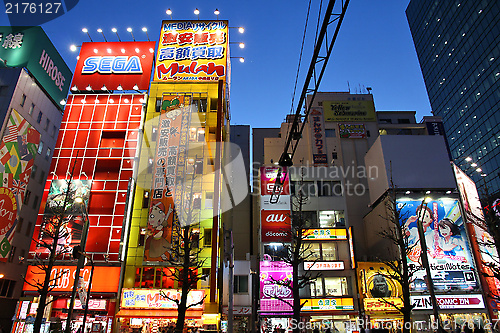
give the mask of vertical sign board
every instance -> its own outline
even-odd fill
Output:
[[[173,21],[167,20],[162,22],[160,38],[153,79],[154,82],[215,82],[226,77],[228,64],[228,21]]]
[[[178,236],[173,231],[179,223],[178,209],[181,207],[182,187],[180,183],[184,177],[191,110],[190,105],[191,96],[183,95],[165,95],[163,98],[159,122],[157,146],[154,162],[152,196],[148,217],[147,236],[145,246],[144,261],[167,261],[169,249],[178,242]]]
[[[48,94],[55,104],[62,110],[61,100],[65,99],[68,94],[72,73],[47,36],[41,27],[8,27],[4,26],[0,28],[0,58],[4,60],[7,67],[26,67]]]
[[[104,87],[108,90],[117,90],[120,85],[123,90],[148,90],[150,81],[151,71],[153,65],[155,42],[84,42],[81,47],[79,56],[71,86],[76,86],[76,90],[84,90],[89,86],[94,90],[105,90]]]
[[[261,261],[260,266],[260,311],[262,314],[271,313],[292,313],[292,307],[288,305],[293,303],[293,297],[291,288],[277,284],[276,281],[285,282],[292,280],[292,266],[282,261]],[[288,304],[280,301],[280,299],[286,300]]]
[[[10,244],[12,240],[17,222],[17,215],[20,210],[23,203],[26,190],[31,174],[32,168],[40,140],[40,133],[34,129],[29,122],[20,115],[14,108],[8,117],[6,126],[0,144],[0,175],[2,182],[0,189],[0,261],[6,261],[11,248]]]
[[[323,115],[322,108],[313,108],[311,112],[311,126],[312,124],[311,132],[311,136],[313,151],[313,163],[315,166],[320,165],[328,165],[327,154],[327,150],[325,133],[324,120]]]
[[[423,225],[432,279],[435,289],[445,291],[450,289],[465,290],[472,290],[478,286],[475,276],[474,267],[464,224],[460,211],[458,199],[444,198],[434,200],[421,207],[422,201],[401,198],[396,201],[401,210],[400,215],[409,217],[404,221],[402,221],[403,227],[408,237],[409,246],[412,246],[412,251],[408,254],[407,259],[410,266],[418,269],[415,274],[415,280],[411,285],[412,291],[426,291],[425,270],[420,264],[421,249],[417,227],[417,222],[419,215]]]
[[[462,202],[467,223],[472,225],[475,241],[479,249],[480,265],[482,269],[489,277],[485,277],[490,291],[493,295],[500,295],[500,282],[494,278],[490,268],[484,265],[490,263],[494,264],[498,263],[499,257],[495,247],[493,237],[491,236],[485,223],[485,219],[475,183],[461,170],[453,163],[453,168]]]

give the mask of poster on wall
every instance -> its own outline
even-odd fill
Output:
[[[340,123],[338,126],[339,126],[339,137],[342,138],[353,139],[366,138],[366,132],[365,125],[363,124]]]
[[[153,82],[216,82],[220,79],[224,79],[227,75],[228,49],[228,21],[219,20],[215,21],[175,21],[167,20],[162,22],[159,45],[157,54]]]
[[[27,186],[31,176],[32,168],[40,140],[40,133],[34,129],[28,121],[15,110],[13,108],[7,120],[0,145],[0,175],[2,183],[0,186],[0,208],[1,213],[0,220],[0,261],[6,261],[11,248],[11,244],[17,222],[17,215],[21,208],[24,200]]]
[[[412,291],[422,291],[426,289],[425,276],[425,270],[420,264],[421,249],[416,221],[420,218],[423,225],[431,274],[435,289],[443,291],[450,290],[471,290],[477,288],[478,284],[474,272],[474,268],[470,249],[462,217],[460,213],[459,203],[457,199],[445,198],[434,200],[422,205],[422,200],[405,200],[401,198],[396,201],[401,210],[400,214],[403,218],[402,224],[408,239],[409,246],[413,246],[412,250],[407,257],[408,264],[419,269],[415,274],[415,279],[411,286]]]
[[[175,231],[180,224],[178,214],[183,212],[176,212],[176,207],[181,207],[182,193],[182,186],[176,186],[178,181],[184,178],[191,111],[190,104],[190,96],[184,95],[165,95],[162,102],[161,113],[159,118],[157,147],[154,162],[151,203],[149,208],[148,221],[145,244],[144,261],[166,261],[169,257],[169,251],[178,241],[178,236]]]
[[[276,314],[292,312],[293,298],[291,288],[276,283],[276,281],[284,282],[292,280],[292,266],[282,261],[261,261],[260,266],[260,312],[265,314],[276,313]],[[282,302],[284,301],[289,303]]]
[[[400,296],[402,295],[402,288],[400,284],[390,276],[389,268],[385,265],[381,263],[371,262],[358,262],[358,266],[360,279],[360,285],[363,297],[363,303],[366,311],[395,311],[395,308],[391,304],[398,306],[403,306]]]
[[[372,100],[351,100],[347,101],[323,101],[324,115],[325,121],[341,122],[358,121],[376,121],[376,117],[374,103]]]

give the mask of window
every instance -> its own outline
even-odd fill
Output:
[[[246,275],[235,275],[234,278],[234,293],[238,294],[247,293],[248,293],[248,276]]]
[[[392,119],[379,119],[379,123],[384,124],[392,124]]]
[[[16,281],[12,280],[4,279],[0,279],[0,297],[12,297],[15,287]]]
[[[49,160],[51,156],[51,149],[49,148],[48,147],[46,152],[45,159],[48,160]]]
[[[24,218],[20,217],[18,221],[18,223],[16,227],[16,232],[21,232],[24,220]]]
[[[410,124],[410,119],[398,119],[398,123],[401,124]]]
[[[23,202],[24,204],[28,204],[31,193],[31,191],[27,190],[26,190]]]
[[[23,93],[20,104],[22,106],[24,106],[26,99],[26,95],[24,94]]]
[[[45,181],[45,172],[42,170],[40,174],[39,181],[40,185],[41,184]]]
[[[32,166],[31,174],[31,178],[35,179],[36,176],[37,166],[35,165]]]
[[[205,208],[213,208],[213,192],[208,192],[206,193],[205,202]]]
[[[142,208],[149,208],[150,192],[148,191],[144,191],[143,195]]]
[[[12,246],[9,252],[8,258],[8,262],[13,262],[14,256],[15,256],[16,248],[15,246]]]
[[[268,245],[264,245],[264,256],[266,256],[271,257],[268,259],[263,259],[265,260],[278,261],[287,256],[287,249],[283,244],[275,243],[277,244]]]
[[[41,154],[43,150],[43,145],[44,145],[42,141],[40,141],[37,152],[39,154]]]
[[[47,131],[49,127],[50,123],[50,119],[47,118],[46,121],[44,130]]]
[[[40,111],[37,118],[37,123],[40,124],[42,119],[43,113]]]
[[[325,277],[323,278],[318,278],[311,283],[310,286],[311,297],[337,296],[344,296],[349,295],[347,277]]]
[[[193,195],[193,199],[192,203],[193,205],[193,209],[201,209],[201,193],[194,193]]]
[[[205,228],[204,231],[203,239],[204,243],[204,246],[211,246],[212,244],[212,231],[211,227],[210,229]]]
[[[218,98],[211,98],[210,101],[210,112],[217,112],[218,102]]]
[[[204,280],[208,280],[208,279],[210,275],[210,268],[202,268],[202,275]]]
[[[342,192],[342,187],[340,181],[318,181],[319,192],[319,196],[341,196],[343,191]]]
[[[31,236],[31,229],[33,225],[33,223],[31,222],[29,222],[28,225],[25,235],[29,237]]]
[[[332,159],[337,159],[338,157],[338,156],[337,152],[332,152]]]
[[[35,195],[33,203],[32,208],[36,210],[38,205],[39,198],[40,197]]]
[[[201,98],[203,99],[197,99],[193,100],[193,102],[197,108],[197,111],[200,112],[206,112],[207,108],[207,99],[205,98]]]
[[[307,254],[311,254],[308,260],[334,261],[338,260],[338,256],[336,244],[335,242],[305,242],[304,245],[304,250]]]
[[[29,110],[29,115],[32,115],[35,107],[35,104],[32,103]]]
[[[328,137],[335,137],[335,129],[325,129],[325,136]]]
[[[51,136],[53,139],[57,130],[57,127],[54,125],[52,128]]]
[[[299,194],[305,197],[308,197],[317,196],[318,192],[318,190],[317,185],[315,181],[304,181],[300,182],[292,182],[292,193],[295,194]]]
[[[333,211],[319,211],[319,227],[322,228],[329,228],[336,227],[345,226],[345,224],[344,211],[335,211],[331,210]]]
[[[302,217],[304,225],[304,228],[319,228],[316,211],[302,211]],[[299,212],[295,211],[292,212],[293,216],[293,222],[295,223],[299,221],[300,215],[299,217]]]

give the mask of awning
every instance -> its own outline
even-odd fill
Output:
[[[173,318],[171,317],[177,318],[178,314],[177,310],[153,309],[120,309],[116,316],[119,317],[123,317],[144,318],[142,317]],[[203,311],[187,310],[186,313],[186,319],[193,318],[201,318],[203,315]]]

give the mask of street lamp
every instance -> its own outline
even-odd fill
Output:
[[[71,333],[71,321],[73,313],[75,300],[77,289],[79,283],[80,275],[80,271],[84,264],[85,256],[80,256],[78,259],[75,275],[74,283],[73,287],[69,306],[68,311],[68,315],[66,323],[65,333]],[[82,213],[85,217],[82,231],[82,235],[80,243],[80,249],[84,253],[86,245],[89,226],[89,222],[87,209],[84,199],[77,197],[74,201],[83,205]]]

